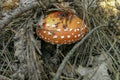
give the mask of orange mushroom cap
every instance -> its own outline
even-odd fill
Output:
[[[56,11],[58,12],[53,12],[47,15],[44,19],[40,20],[40,23],[38,27],[36,28],[37,34],[40,38],[47,42],[54,44],[70,44],[75,42],[83,38],[83,37],[86,33],[86,26],[82,20],[78,17],[77,16],[70,13],[65,13],[61,11]]]

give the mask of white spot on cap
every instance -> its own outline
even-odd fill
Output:
[[[71,34],[74,35],[74,33]]]
[[[56,35],[54,35],[53,38],[58,38],[58,36]]]
[[[43,33],[46,33],[46,31],[43,31]]]
[[[70,38],[72,36],[68,35],[67,34],[67,38]]]
[[[62,31],[60,30],[62,29],[57,29],[58,32]]]
[[[81,30],[84,30],[85,28],[83,26]]]
[[[79,20],[77,23],[78,24],[80,24]]]
[[[48,35],[52,35],[52,33],[50,32],[48,32]]]
[[[82,37],[84,36],[83,34]]]
[[[77,31],[81,30],[79,29],[78,27]]]
[[[78,34],[78,36],[79,38],[81,34]]]
[[[76,38],[77,38],[77,35],[73,36]]]
[[[54,24],[52,24],[52,27],[55,28],[57,26]]]
[[[48,39],[46,37],[43,39]]]
[[[75,32],[78,30],[74,29],[74,33]]]
[[[69,30],[72,31],[72,28]]]
[[[64,36],[61,36],[61,38],[64,38]]]
[[[49,25],[51,24],[46,24],[47,27],[51,26]]]

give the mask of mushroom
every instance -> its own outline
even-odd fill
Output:
[[[36,31],[38,36],[45,41],[53,44],[70,44],[75,42],[83,38],[86,33],[87,29],[85,23],[84,25],[84,21],[80,19],[80,18],[73,14],[66,12],[66,13],[61,11],[58,11],[50,13],[41,20],[40,21],[39,26],[37,26]]]

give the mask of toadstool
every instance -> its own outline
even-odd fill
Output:
[[[75,42],[83,38],[83,37],[86,33],[87,29],[85,23],[84,25],[84,21],[80,19],[80,18],[73,14],[66,12],[66,13],[62,11],[58,11],[50,13],[40,20],[39,26],[37,26],[36,31],[38,36],[45,41],[53,44],[70,44]]]

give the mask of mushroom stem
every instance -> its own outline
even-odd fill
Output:
[[[58,44],[56,46],[56,54],[60,54],[58,53],[60,52],[59,47],[62,45]]]

